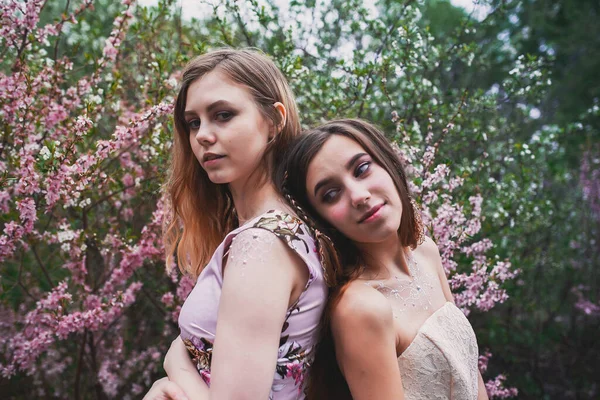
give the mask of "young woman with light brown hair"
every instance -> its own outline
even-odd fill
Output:
[[[319,323],[327,293],[318,253],[320,247],[309,229],[280,196],[271,177],[290,143],[300,132],[298,113],[292,93],[283,75],[268,57],[258,51],[222,49],[202,55],[191,61],[185,69],[174,112],[175,132],[170,173],[167,189],[174,216],[166,228],[164,238],[168,265],[172,264],[174,253],[179,269],[199,279],[182,307],[179,319],[180,336],[173,343],[164,363],[169,379],[156,382],[146,399],[169,398],[183,391],[188,398],[209,399],[304,399],[304,379],[311,361]],[[188,356],[192,358],[194,366],[178,361]]]

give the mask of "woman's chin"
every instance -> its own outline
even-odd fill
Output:
[[[208,177],[211,182],[215,184],[227,184],[231,183],[231,180],[228,175],[216,173],[210,173],[209,172]]]
[[[397,239],[398,237],[397,229],[393,229],[393,227],[379,227],[381,228],[372,230],[367,234],[362,235],[358,235],[354,238],[350,238],[352,241],[367,244],[376,244],[380,243],[389,242],[390,240]]]

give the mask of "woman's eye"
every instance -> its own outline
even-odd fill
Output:
[[[187,121],[188,128],[191,130],[197,130],[200,126],[200,120],[198,119],[194,119]]]
[[[336,198],[338,191],[339,190],[332,189],[330,190],[329,190],[323,195],[322,200],[325,203],[332,203]]]
[[[215,115],[215,119],[218,121],[222,121],[220,122],[226,121],[232,118],[233,117],[233,113],[226,111],[221,111],[223,112],[219,112]]]
[[[364,162],[357,167],[355,171],[355,177],[358,177],[362,175],[368,171],[370,167],[371,162]]]

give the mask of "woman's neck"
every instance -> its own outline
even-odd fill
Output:
[[[392,235],[389,239],[378,243],[356,243],[366,264],[366,269],[364,275],[364,279],[386,279],[403,274],[410,275],[408,265],[406,253],[407,249],[401,245],[400,241],[397,235]]]
[[[287,210],[288,208],[270,180],[260,186],[253,182],[249,181],[238,184],[230,184],[229,187],[238,219],[240,225],[269,210],[274,209],[282,209]]]

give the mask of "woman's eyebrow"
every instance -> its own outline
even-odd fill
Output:
[[[367,154],[363,152],[364,153],[358,153],[351,158],[346,164],[346,166],[345,166],[347,170],[350,170],[356,161]]]
[[[315,186],[314,191],[314,197],[316,197],[319,189],[333,181],[333,179],[331,178],[325,178],[317,183]]]
[[[346,163],[345,167],[347,170],[351,170],[352,166],[354,165],[356,161],[367,154],[367,153],[362,152],[364,153],[358,153],[351,157],[349,161]],[[316,197],[318,190],[322,187],[330,183],[333,179],[331,178],[325,178],[317,183],[315,186],[314,191],[314,196]]]
[[[221,107],[232,107],[232,104],[229,102],[225,100],[217,100],[206,107],[206,112],[209,113],[216,108]]]
[[[209,113],[216,108],[221,107],[232,107],[231,103],[225,100],[221,99],[213,102],[209,105],[206,108],[206,112]],[[190,110],[186,110],[183,115],[197,115],[196,111]]]

